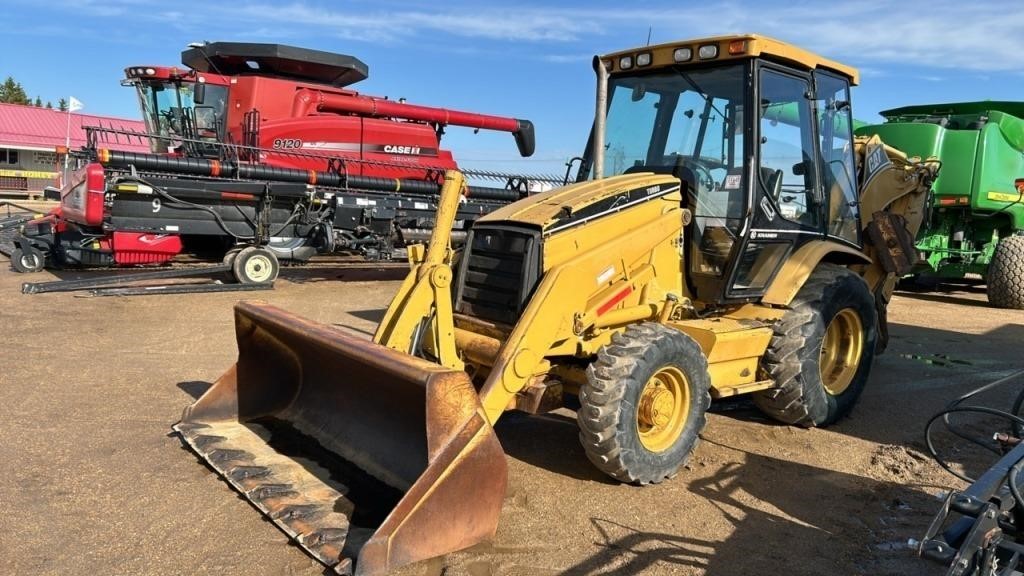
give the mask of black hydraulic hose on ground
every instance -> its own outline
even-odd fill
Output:
[[[1024,370],[1020,370],[1005,377],[1001,378],[970,391],[947,404],[947,408],[952,408],[973,397],[986,391],[997,387],[1015,379],[1024,374]],[[964,433],[949,420],[949,412],[943,418],[944,423],[949,431],[960,438],[977,445],[991,452],[998,454],[1000,452],[986,441],[989,439],[979,440],[975,437]],[[1012,414],[1019,414],[1018,410],[1014,409]]]
[[[955,471],[938,453],[932,438],[932,429],[935,423],[941,419],[952,434],[991,451],[999,453],[988,444],[988,438],[981,440],[974,436],[970,436],[953,426],[949,419],[950,414],[961,413],[980,413],[1000,417],[1012,423],[1014,431],[1024,429],[1024,418],[1019,413],[1019,408],[1024,402],[1024,389],[1019,393],[1014,403],[1013,413],[984,406],[960,406],[961,403],[984,392],[1012,381],[1024,375],[1024,370],[1018,370],[1006,376],[978,387],[964,394],[950,402],[947,407],[930,418],[925,428],[925,442],[928,450],[933,459],[944,469],[956,477],[969,483],[973,483],[974,479]]]
[[[1022,408],[1024,408],[1024,389],[1022,389],[1015,401],[1012,410],[1012,414],[1020,416]],[[1014,432],[1017,437],[1020,437],[1024,436],[1024,425],[1014,425]]]
[[[1001,410],[983,406],[965,406],[944,409],[930,418],[925,428],[925,442],[930,454],[942,468],[946,470],[958,478],[972,484],[976,480],[960,473],[952,469],[950,465],[943,460],[938,454],[931,436],[931,430],[936,422],[951,413],[980,413],[987,414],[1003,418],[1024,425],[1024,419]]]

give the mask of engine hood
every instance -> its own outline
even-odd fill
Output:
[[[679,195],[680,181],[673,176],[650,173],[634,173],[578,183],[534,195],[496,210],[479,219],[478,224],[497,223],[501,222],[518,224],[538,228],[546,235],[564,229],[585,223],[609,213],[671,194]]]

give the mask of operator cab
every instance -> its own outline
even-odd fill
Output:
[[[210,143],[210,152],[215,156],[216,143],[224,141],[226,130],[226,119],[228,95],[228,79],[222,76],[191,71],[184,72],[176,68],[160,67],[130,67],[125,70],[126,78],[121,84],[135,88],[153,153],[165,153],[174,151],[184,146],[189,148],[190,155],[205,156],[203,143]]]
[[[691,290],[704,302],[754,300],[762,295],[788,254],[812,239],[826,239],[861,248],[849,89],[857,80],[857,71],[763,36],[746,35],[677,42],[601,57],[608,74],[604,151],[603,177],[636,172],[672,173],[684,183],[684,202],[694,218],[685,230]],[[593,134],[577,179],[593,178]]]

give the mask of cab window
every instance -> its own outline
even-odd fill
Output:
[[[772,199],[782,217],[808,227],[818,228],[818,208],[815,204],[816,174],[815,159],[817,155],[814,140],[811,101],[807,98],[810,88],[808,81],[802,78],[782,74],[769,69],[761,69],[759,163],[758,178],[763,194]]]
[[[848,80],[824,73],[816,73],[817,105],[819,120],[823,188],[828,206],[827,234],[859,245],[859,234],[852,126],[852,121]]]

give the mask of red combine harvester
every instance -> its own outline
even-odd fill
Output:
[[[409,242],[424,240],[431,228],[444,171],[458,167],[450,151],[439,148],[445,128],[451,125],[513,133],[520,155],[530,156],[534,148],[533,124],[525,120],[413,105],[359,94],[347,87],[368,77],[368,66],[354,57],[281,45],[219,42],[192,46],[181,54],[185,68],[142,66],[127,68],[123,84],[136,87],[147,134],[88,127],[86,147],[70,152],[76,168],[59,194],[61,205],[45,217],[28,223],[14,241],[12,263],[18,271],[41,270],[47,262],[55,266],[108,266],[164,263],[193,245],[218,246],[240,283],[272,283],[281,260],[304,261],[316,254],[350,249],[370,258],[386,259]],[[454,238],[458,241],[475,218],[527,194],[531,182],[553,180],[467,171],[470,177],[503,181],[501,187],[470,186],[461,205]],[[113,144],[126,138],[148,138],[150,154],[118,151]]]

